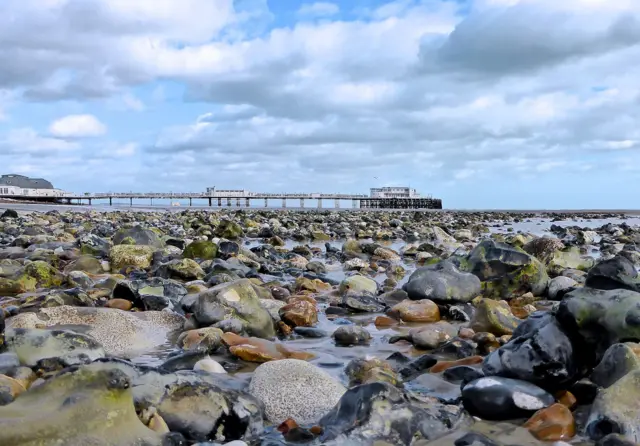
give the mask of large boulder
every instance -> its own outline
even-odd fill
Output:
[[[347,292],[352,293],[363,293],[377,294],[378,284],[372,279],[358,274],[346,277],[341,283],[339,288],[341,293],[346,294]]]
[[[262,306],[254,284],[248,279],[241,279],[235,281],[221,284],[202,292],[198,295],[192,310],[194,319],[202,326],[209,326],[228,319],[236,319],[240,321],[248,334],[262,338],[271,338],[275,336],[274,324],[271,316],[267,310]]]
[[[283,359],[262,364],[255,371],[248,390],[254,396],[261,400],[265,407],[265,416],[270,423],[279,424],[290,418],[301,424],[309,424],[316,423],[334,407],[346,391],[345,387],[321,369],[305,361],[294,359]]]
[[[61,286],[64,280],[63,274],[47,262],[38,260],[39,261],[30,262],[25,266],[24,273],[28,276],[36,279],[36,288],[52,288]]]
[[[466,259],[462,262],[461,269],[477,276],[482,281],[482,288],[484,296],[506,299],[520,296],[530,291],[535,295],[541,295],[545,292],[549,278],[543,264],[532,256],[506,244],[487,239],[483,241],[475,247]]]
[[[104,348],[95,339],[88,335],[65,330],[31,329],[18,328],[5,330],[5,342],[8,349],[16,353],[21,363],[30,367],[35,367],[42,359],[59,359],[64,365],[71,365],[89,362],[105,356]]]
[[[383,382],[375,382],[354,387],[348,390],[333,409],[319,423],[322,433],[319,439],[321,444],[373,444],[378,440],[385,444],[408,445],[419,439],[431,440],[443,435],[454,427],[462,417],[462,412],[456,407],[434,402],[423,404],[409,398],[407,394],[393,385]]]
[[[244,233],[241,226],[237,223],[233,221],[227,220],[222,220],[215,230],[214,234],[219,237],[231,240],[236,240],[243,237]]]
[[[198,263],[193,260],[188,258],[184,258],[171,261],[160,266],[157,271],[158,276],[168,279],[173,279],[186,281],[199,280],[204,278],[206,274],[205,273]]]
[[[0,444],[10,446],[57,446],[63,444],[67,446],[81,446],[85,445],[100,446],[137,445],[160,446],[164,444],[162,436],[147,427],[139,420],[134,407],[130,380],[125,373],[117,369],[91,370],[81,368],[49,380],[41,385],[30,389],[9,405],[0,408]]]
[[[130,245],[138,245],[153,246],[154,248],[163,249],[164,244],[158,235],[152,230],[143,228],[139,226],[133,226],[135,227],[121,229],[115,233],[112,239],[113,245],[119,245],[123,244]]]
[[[582,370],[581,351],[576,350],[573,344],[556,320],[552,313],[544,312],[537,312],[533,314],[514,331],[511,340],[488,355],[484,360],[483,371],[487,376],[498,376],[521,379],[538,385],[545,388],[559,389],[578,378]]]
[[[640,292],[640,277],[634,265],[630,260],[623,256],[617,256],[610,259],[598,262],[594,267],[589,270],[585,285],[589,287],[604,290],[626,289]]]
[[[62,306],[51,308],[43,308],[35,313],[22,313],[10,318],[6,322],[8,330],[22,328],[32,329],[42,326],[48,327],[65,326],[80,326],[90,336],[102,345],[106,354],[121,357],[132,357],[151,352],[165,345],[170,337],[177,331],[182,330],[185,318],[174,313],[153,311],[137,312],[130,312],[109,308],[96,308]]]
[[[535,257],[542,262],[547,263],[551,260],[556,252],[564,248],[565,246],[558,238],[546,236],[536,238],[523,245],[523,250]]]
[[[599,290],[588,288],[580,288],[566,294],[558,307],[556,316],[562,327],[578,334],[589,347],[584,350],[591,355],[590,365],[595,366],[604,353],[612,344],[640,338],[640,293],[624,289],[610,290]]]
[[[613,344],[605,353],[601,361],[593,370],[590,377],[591,381],[601,387],[608,388],[631,371],[640,369],[640,344],[629,342]]]
[[[522,321],[513,315],[509,306],[505,301],[498,301],[486,298],[481,298],[476,301],[474,301],[476,308],[469,326],[476,332],[488,332],[499,336],[512,334]]]
[[[442,303],[461,302],[468,302],[481,293],[481,283],[477,276],[473,274],[459,271],[457,267],[450,261],[443,261],[435,265],[419,268],[410,276],[408,282],[402,287],[408,294],[410,299],[418,300],[427,299]]]

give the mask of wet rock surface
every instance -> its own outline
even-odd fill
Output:
[[[638,280],[640,221],[617,215],[466,213],[288,211],[259,210],[75,212],[50,208],[42,212],[9,212],[0,222],[0,444],[13,446],[58,445],[190,445],[203,444],[260,445],[536,445],[560,440],[578,445],[638,443],[640,426],[637,406],[640,303]]]

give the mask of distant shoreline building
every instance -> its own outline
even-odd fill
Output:
[[[383,187],[379,188],[370,188],[370,198],[400,198],[404,199],[409,198],[421,198],[421,196],[415,189],[408,187]]]
[[[12,174],[0,175],[0,196],[7,197],[15,196],[18,197],[25,197],[44,198],[49,197],[53,198],[58,197],[64,197],[68,195],[65,191],[54,188],[51,182],[42,178],[30,178],[22,175]]]

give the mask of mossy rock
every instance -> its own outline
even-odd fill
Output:
[[[581,254],[578,247],[570,247],[570,248],[560,251],[555,252],[549,261],[547,269],[550,274],[556,276],[562,274],[563,271],[567,269],[575,269],[586,272],[594,266],[596,262],[594,258],[586,255]]]
[[[549,279],[544,265],[537,259],[521,250],[506,244],[487,239],[483,241],[475,247],[464,262],[460,262],[460,270],[469,272],[476,275],[482,281],[483,296],[501,299],[509,299],[531,292],[537,296],[542,295],[546,290]]]
[[[158,274],[162,277],[169,279],[177,279],[186,281],[197,280],[201,279],[205,277],[205,273],[197,262],[191,259],[185,258],[186,259],[176,260],[162,266],[162,271]]]
[[[341,294],[345,294],[348,292],[356,293],[363,292],[367,292],[373,294],[377,294],[378,289],[378,285],[373,279],[360,275],[353,275],[345,278],[341,283],[339,289]]]
[[[477,332],[488,332],[497,336],[510,335],[517,328],[521,321],[512,314],[511,310],[506,302],[502,302],[486,298],[479,298],[474,301],[476,309],[472,320],[470,324],[470,328]]]
[[[37,261],[29,263],[25,267],[25,274],[36,279],[38,288],[49,288],[58,287],[63,283],[64,279],[63,275],[56,269],[44,261]]]
[[[150,268],[153,254],[157,250],[153,246],[139,245],[116,245],[111,248],[109,255],[112,269],[114,272],[126,267],[134,267],[142,269]]]
[[[228,220],[222,220],[216,228],[214,234],[219,237],[231,240],[236,240],[242,238],[244,235],[242,228],[238,223]]]
[[[131,445],[162,446],[163,436],[146,427],[138,418],[134,406],[130,380],[124,372],[115,368],[100,370],[74,369],[53,378],[21,395],[11,404],[0,408],[0,444],[7,446],[79,446],[83,445],[102,446]]]
[[[37,280],[34,278],[24,274],[15,279],[15,280],[7,278],[0,278],[0,296],[15,296],[27,292],[35,291],[37,286]]]

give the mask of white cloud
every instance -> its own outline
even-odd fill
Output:
[[[95,116],[87,114],[81,115],[70,115],[59,119],[51,123],[48,131],[54,136],[60,138],[74,138],[95,137],[104,135],[107,130],[106,126],[98,120]]]
[[[308,17],[328,17],[333,16],[339,13],[340,9],[338,5],[334,3],[324,2],[316,2],[314,3],[306,3],[301,6],[298,10],[298,15]]]

